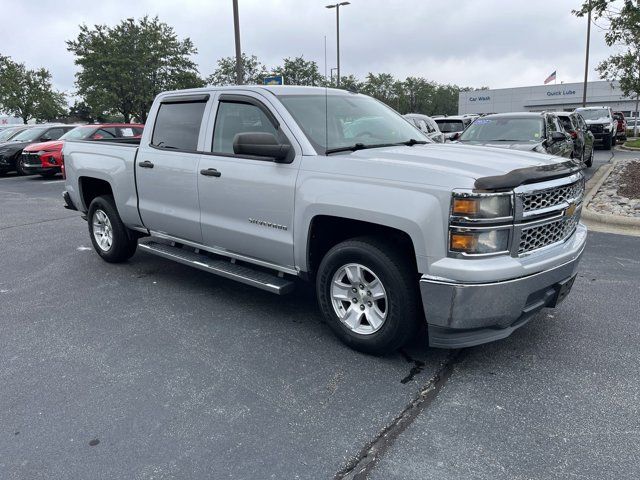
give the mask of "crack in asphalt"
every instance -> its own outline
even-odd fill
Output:
[[[78,215],[72,215],[68,216],[56,218],[44,220],[24,224],[16,225],[12,225],[4,227],[0,227],[0,231],[27,226],[37,225],[40,224],[55,221],[78,217]]]
[[[375,467],[378,461],[395,441],[432,402],[438,395],[452,374],[454,366],[464,357],[465,350],[453,350],[441,364],[437,371],[421,389],[416,396],[389,425],[382,429],[374,439],[363,447],[357,456],[335,475],[334,480],[364,480]],[[407,355],[400,352],[406,359]]]

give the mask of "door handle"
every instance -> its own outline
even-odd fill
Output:
[[[200,171],[200,174],[205,176],[220,177],[221,177],[221,172],[220,172],[214,168],[210,168],[208,169],[204,169]]]
[[[154,166],[155,165],[151,162],[147,160],[148,161],[139,162],[139,167],[146,168],[153,168]]]

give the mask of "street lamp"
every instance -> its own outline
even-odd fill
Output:
[[[339,15],[340,7],[345,6],[350,4],[350,2],[346,1],[335,4],[327,5],[326,6],[327,9],[331,9],[336,8],[336,27],[337,49],[337,80],[336,84],[339,89],[340,83],[340,42]]]
[[[238,2],[237,0],[233,0],[234,31],[235,37],[236,68],[236,84],[239,85],[243,83],[242,58],[241,51],[240,38],[239,23]]]

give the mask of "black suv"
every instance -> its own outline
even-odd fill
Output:
[[[462,143],[480,145],[546,153],[569,158],[575,158],[573,141],[570,135],[565,132],[556,115],[550,112],[519,112],[513,113],[493,114],[478,118],[454,139]]]

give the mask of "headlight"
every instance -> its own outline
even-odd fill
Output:
[[[612,126],[610,125],[604,125],[603,127],[605,131],[610,131],[612,128]]]
[[[451,202],[449,224],[449,237],[448,248],[450,256],[478,256],[504,254],[510,251],[510,234],[513,229],[514,209],[514,200],[513,193],[493,193],[453,192]]]
[[[483,220],[497,219],[512,216],[512,194],[507,194],[503,195],[499,194],[480,196],[473,196],[457,194],[454,193],[452,200],[451,212],[452,216],[478,220],[485,219]]]
[[[452,252],[475,255],[509,252],[509,236],[510,228],[505,228],[498,230],[468,231],[452,228],[450,232],[450,243],[449,248]]]

